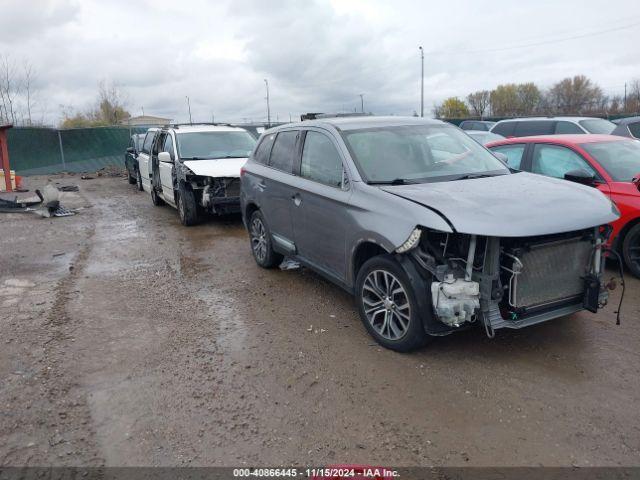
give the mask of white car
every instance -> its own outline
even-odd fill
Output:
[[[188,226],[197,223],[201,215],[205,213],[219,214],[240,213],[240,172],[256,143],[255,138],[242,128],[224,125],[202,124],[172,125],[160,129],[155,133],[149,156],[150,193],[154,205],[158,206],[166,203],[178,209],[181,222]]]

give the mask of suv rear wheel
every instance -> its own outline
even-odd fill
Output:
[[[365,327],[378,343],[387,348],[402,352],[410,351],[424,346],[429,338],[424,330],[422,320],[424,313],[416,299],[414,288],[405,272],[398,262],[391,255],[381,255],[372,258],[365,262],[358,273],[356,283],[356,299],[361,319]]]
[[[637,224],[628,231],[624,238],[622,249],[623,257],[626,265],[633,275],[640,278],[640,223]]]
[[[271,236],[268,228],[263,216],[258,209],[251,216],[249,222],[249,232],[252,252],[255,260],[258,265],[264,268],[270,268],[274,267],[282,262],[283,256],[273,250]]]

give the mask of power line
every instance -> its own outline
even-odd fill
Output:
[[[487,49],[452,52],[453,51],[445,52],[434,52],[432,54],[441,55],[469,54],[495,52],[511,50],[551,44],[602,35],[613,32],[632,28],[636,26],[640,25],[640,22],[636,22],[624,26],[603,30],[577,35],[557,39],[511,46]]]

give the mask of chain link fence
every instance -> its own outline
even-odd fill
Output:
[[[124,166],[124,154],[132,134],[147,132],[147,127],[102,127],[61,130],[46,128],[14,127],[8,131],[8,146],[11,169],[22,176],[68,172],[93,172],[107,166]]]

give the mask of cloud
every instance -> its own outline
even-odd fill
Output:
[[[172,0],[124,1],[70,1],[4,0],[0,20],[0,54],[9,53],[16,61],[28,60],[38,72],[39,104],[48,120],[55,123],[60,104],[83,108],[95,101],[99,80],[117,83],[127,94],[130,112],[167,116],[179,121],[187,120],[186,96],[190,97],[194,118],[204,121],[214,116],[220,121],[264,120],[266,116],[264,78],[269,80],[272,116],[286,121],[308,111],[352,111],[360,108],[360,94],[364,94],[365,109],[379,113],[410,114],[419,108],[420,69],[419,44],[425,48],[425,112],[430,113],[433,103],[451,95],[462,97],[475,90],[492,88],[502,82],[533,81],[544,87],[564,77],[581,73],[591,76],[608,93],[632,78],[640,68],[640,57],[635,51],[637,28],[536,47],[499,50],[509,47],[615,27],[640,19],[640,4],[633,0],[622,0],[615,10],[604,12],[597,0],[538,1],[534,2],[451,0],[444,2],[361,0],[234,0],[176,2]]]

